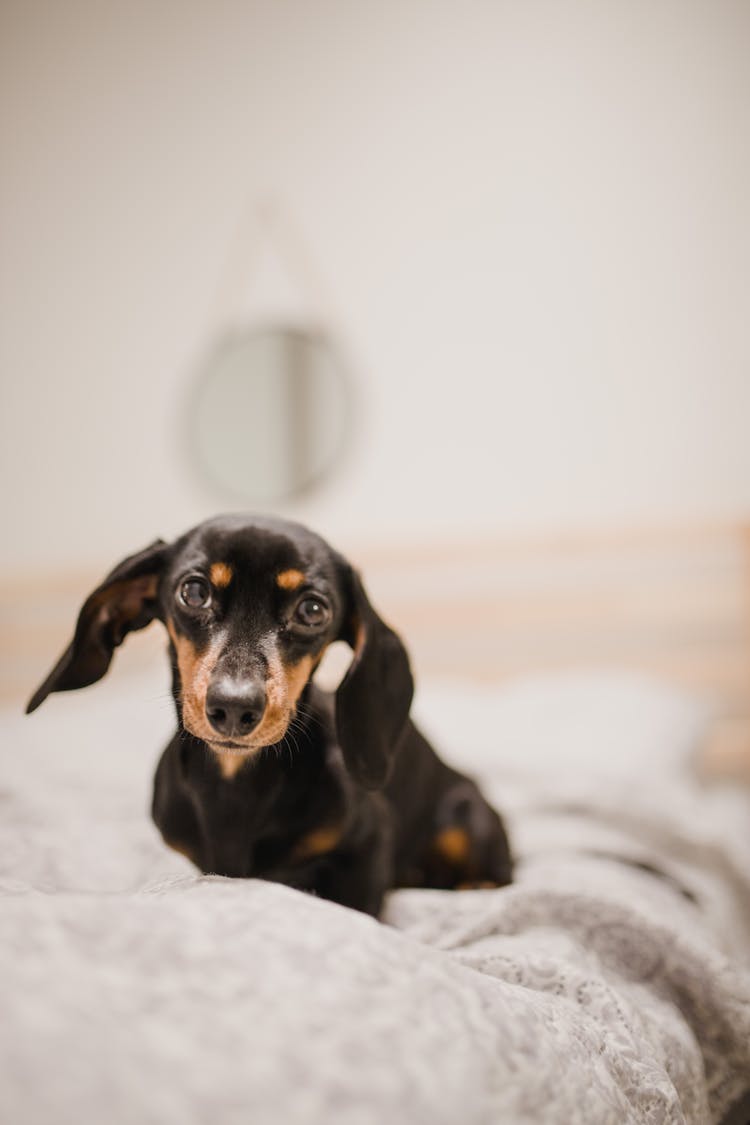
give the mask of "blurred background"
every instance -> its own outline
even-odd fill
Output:
[[[4,0],[0,38],[2,141],[1,369],[3,691],[12,700],[27,695],[66,641],[81,597],[116,561],[158,536],[170,537],[211,513],[236,508],[271,511],[312,525],[363,566],[379,602],[410,640],[420,670],[491,678],[572,664],[636,667],[715,693],[734,714],[746,710],[750,678],[750,8],[743,0],[441,2],[437,0],[113,3]]]

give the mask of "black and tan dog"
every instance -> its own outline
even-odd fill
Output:
[[[320,538],[299,525],[271,519],[230,516],[207,521],[170,544],[159,541],[121,563],[84,603],[71,645],[30,701],[28,711],[34,711],[50,693],[94,684],[107,672],[114,650],[128,634],[159,618],[168,631],[178,729],[157,766],[152,815],[166,842],[189,857],[203,872],[276,880],[376,915],[388,888],[405,885],[444,888],[511,881],[511,860],[503,823],[472,782],[443,763],[409,719],[413,685],[407,654],[399,638],[372,609],[356,571]],[[353,662],[334,696],[320,691],[311,679],[327,645],[341,638],[354,649]]]

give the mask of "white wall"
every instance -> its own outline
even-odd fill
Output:
[[[285,511],[326,531],[343,546],[355,540],[687,518],[750,514],[750,3],[682,0],[528,0],[442,3],[437,0],[242,2],[38,2],[5,0],[0,34],[2,106],[2,375],[3,569],[10,574],[92,563],[104,565],[158,533],[173,534],[224,503],[195,483],[181,451],[179,421],[185,383],[212,330],[211,300],[248,201],[272,196],[283,199],[328,287],[328,299],[352,359],[366,419],[344,473],[322,493]]]

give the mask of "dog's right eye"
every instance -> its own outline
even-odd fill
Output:
[[[184,606],[194,609],[205,608],[210,604],[211,597],[208,582],[204,579],[198,577],[194,577],[183,582],[179,590],[179,599]]]

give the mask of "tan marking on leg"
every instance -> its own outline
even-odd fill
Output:
[[[233,579],[233,568],[226,563],[222,562],[216,562],[211,565],[209,574],[212,584],[216,587],[222,589],[227,587]]]
[[[336,847],[342,837],[342,828],[337,826],[329,826],[312,830],[300,839],[294,847],[291,854],[291,860],[304,860],[328,853]]]
[[[453,865],[459,865],[468,859],[470,852],[470,838],[464,829],[457,827],[448,827],[437,834],[433,842],[434,849],[444,860]]]
[[[276,582],[280,588],[288,591],[292,591],[300,588],[305,581],[305,576],[300,570],[292,568],[281,572],[277,575]]]

